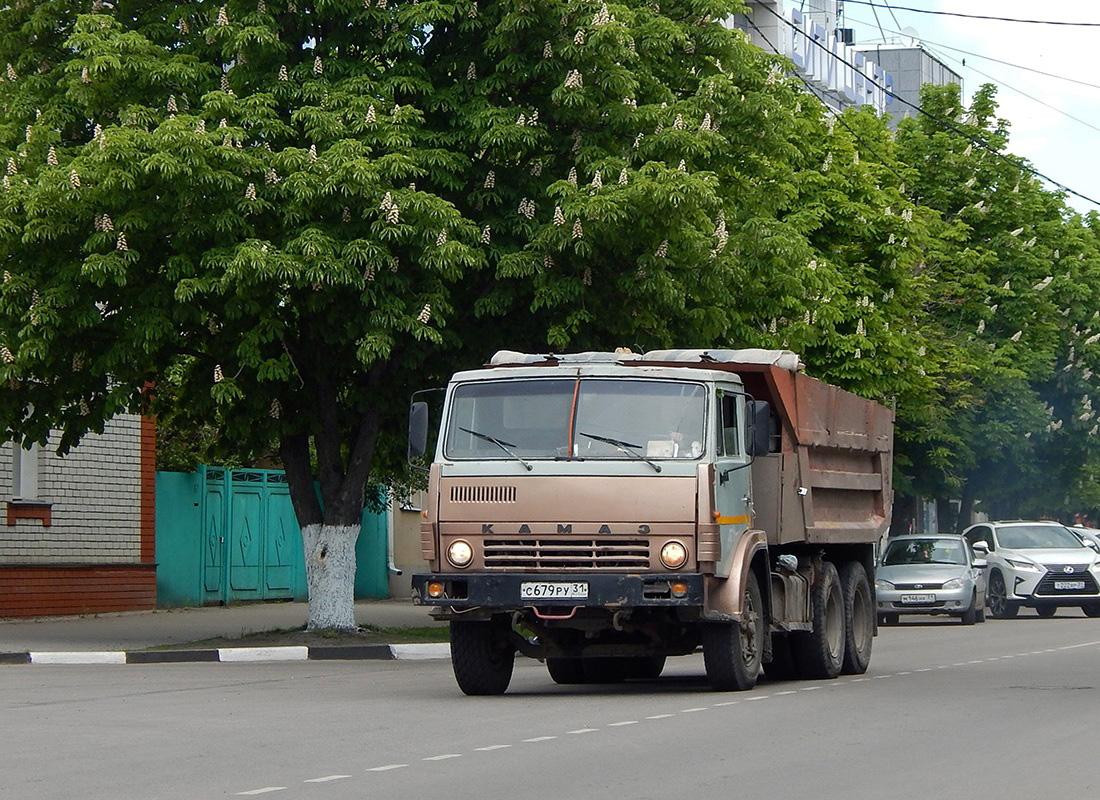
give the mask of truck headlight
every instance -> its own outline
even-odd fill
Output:
[[[660,558],[665,567],[671,569],[677,569],[683,566],[687,559],[687,549],[681,542],[675,541],[670,541],[663,546],[660,552]]]
[[[454,567],[463,568],[469,565],[473,559],[473,548],[469,543],[463,540],[456,540],[447,547],[447,559]]]

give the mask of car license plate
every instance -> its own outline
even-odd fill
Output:
[[[1054,588],[1057,590],[1081,590],[1085,589],[1085,581],[1054,581]]]
[[[520,589],[520,597],[525,600],[538,599],[586,599],[588,595],[588,582],[579,581],[577,582],[522,582]]]
[[[925,593],[923,594],[905,594],[901,595],[901,602],[905,604],[913,604],[932,603],[936,601],[936,594]]]

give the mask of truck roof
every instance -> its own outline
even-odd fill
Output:
[[[798,355],[788,350],[773,350],[757,348],[739,349],[688,349],[656,350],[638,354],[625,349],[608,352],[587,352],[563,354],[531,354],[505,350],[498,351],[490,360],[488,366],[550,366],[580,364],[645,362],[673,363],[677,366],[693,366],[712,369],[717,365],[731,365],[738,364],[774,366],[794,372],[801,372],[803,365]]]

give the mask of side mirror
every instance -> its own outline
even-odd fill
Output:
[[[988,561],[984,559],[975,559],[972,564],[973,568],[978,569],[984,569],[988,567]]]
[[[1100,552],[1100,546],[1094,541],[1090,539],[1086,539],[1082,542],[1087,546],[1095,551]]]
[[[410,404],[408,432],[408,445],[407,458],[412,459],[424,455],[427,447],[428,421],[428,404],[422,400]]]
[[[775,419],[770,404],[765,401],[753,401],[747,403],[749,434],[746,439],[749,456],[765,455],[771,452],[775,452],[778,448],[773,449],[773,442],[775,438]]]
[[[989,552],[989,547],[987,542],[983,541],[980,541],[973,544],[972,548],[976,554],[980,556],[986,556]]]

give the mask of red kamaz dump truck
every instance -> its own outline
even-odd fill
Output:
[[[874,555],[891,513],[892,410],[811,378],[792,352],[753,349],[533,355],[500,351],[485,368],[455,374],[446,391],[421,533],[422,550],[432,572],[413,576],[414,599],[450,624],[452,664],[459,687],[469,695],[503,694],[510,683],[516,653],[543,660],[554,682],[578,684],[657,677],[669,657],[702,651],[708,681],[715,690],[750,690],[763,670],[771,678],[827,678],[866,671],[875,634]],[[410,416],[410,456],[423,455],[427,432],[427,404],[414,401]]]

